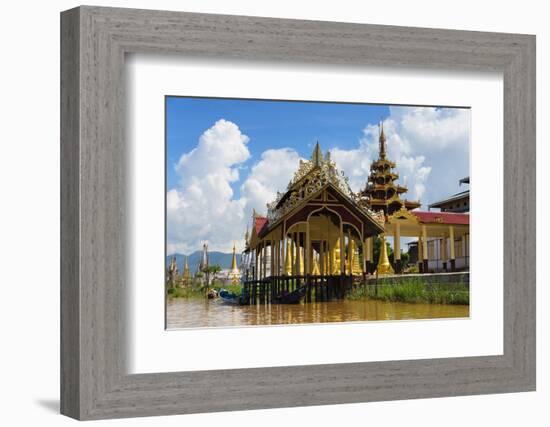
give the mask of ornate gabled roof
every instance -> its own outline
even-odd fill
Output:
[[[371,210],[366,204],[362,203],[357,194],[352,191],[349,185],[347,177],[337,169],[335,163],[331,161],[330,152],[323,155],[319,143],[317,143],[309,161],[300,160],[299,167],[289,183],[285,193],[277,192],[277,196],[273,202],[267,204],[268,212],[267,216],[269,223],[273,223],[290,211],[302,201],[318,193],[321,189],[330,184],[358,208],[379,222],[379,215]],[[383,224],[383,216],[381,220]]]

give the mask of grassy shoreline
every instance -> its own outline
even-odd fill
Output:
[[[205,287],[194,287],[191,286],[187,287],[181,287],[169,288],[167,291],[167,298],[185,298],[192,299],[205,298],[206,292]],[[234,285],[224,285],[214,284],[209,287],[209,289],[214,289],[219,292],[222,288],[236,294],[240,294],[242,290],[242,286],[240,284]]]
[[[440,304],[457,305],[469,305],[469,288],[468,284],[462,283],[447,284],[437,283],[427,283],[417,278],[404,279],[401,283],[371,285],[361,286],[349,293],[346,298],[352,300],[369,299],[393,302],[416,303]]]
[[[404,278],[401,282],[389,284],[385,284],[379,283],[377,287],[373,284],[365,285],[361,285],[347,294],[344,299],[353,300],[364,300],[368,299],[392,302],[436,304],[461,305],[469,305],[469,287],[467,283],[454,283],[450,284],[436,283],[427,283],[418,278]],[[177,287],[168,289],[167,294],[168,299],[169,298],[205,299],[205,287]],[[221,286],[223,285],[213,284],[210,288],[218,291],[223,288],[233,293],[238,294],[242,293],[242,284]]]

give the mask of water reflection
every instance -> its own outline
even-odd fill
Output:
[[[290,305],[276,305],[234,306],[225,304],[220,300],[203,300],[179,298],[167,301],[167,325],[169,329],[178,328],[214,327],[264,325],[362,321],[371,320],[433,319],[438,318],[461,318],[469,316],[469,306],[461,305],[414,304],[370,300],[360,301],[339,301]]]

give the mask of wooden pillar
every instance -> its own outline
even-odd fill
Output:
[[[423,260],[422,245],[422,241],[421,232],[418,237],[417,251],[418,257],[417,255],[418,261],[419,271],[422,272],[423,272]]]
[[[335,261],[331,255],[331,249],[329,241],[328,240],[323,242],[324,260],[325,271],[325,275],[332,275],[335,267],[333,265]]]
[[[270,267],[269,276],[273,276],[274,274],[275,266],[274,261],[275,263],[274,257],[275,259],[274,246],[274,240],[272,239],[270,239],[269,251],[270,257],[270,264],[269,262]]]
[[[465,267],[468,268],[469,266],[469,262],[470,246],[469,248],[470,243],[469,234],[465,234]]]
[[[461,237],[461,256],[463,259],[463,268],[467,267],[466,266],[466,244],[467,246],[466,240],[466,236],[464,233]]]
[[[272,260],[272,264],[271,276],[275,276],[277,275],[276,270],[277,272],[277,250],[276,241],[274,238],[272,241],[271,252]]]
[[[262,258],[261,260],[262,254],[262,244],[261,241],[258,245],[257,252],[258,265],[258,269],[257,280],[259,280],[261,279],[262,269]]]
[[[275,243],[275,245],[277,248],[277,265],[275,268],[275,274],[276,276],[280,276],[281,274],[281,239],[277,239],[277,243]]]
[[[310,229],[310,228],[309,220],[306,224],[306,232],[305,253],[305,258],[304,262],[305,268],[305,273],[306,275],[311,274],[311,268],[312,264],[311,255]]]
[[[280,275],[282,276],[286,275],[285,268],[286,264],[286,255],[287,257],[286,250],[287,239],[286,228],[286,222],[283,221],[282,228],[281,227],[280,246],[281,244],[280,252],[281,256],[280,263]],[[279,286],[278,289],[279,291]]]
[[[370,250],[371,237],[368,238],[364,240],[365,253],[365,271],[370,274],[370,268],[372,260]]]
[[[257,246],[254,250],[254,270],[253,279],[256,280],[257,280],[259,276],[258,275],[258,253]]]
[[[447,269],[447,239],[445,235],[442,237],[441,244],[441,254],[443,269],[445,272]]]
[[[374,236],[372,236],[368,238],[368,248],[369,262],[370,266],[367,268],[369,268],[369,272],[373,272],[374,270]]]
[[[456,267],[455,262],[455,253],[454,232],[454,228],[451,224],[449,227],[449,231],[450,251],[450,257],[451,271],[455,271]]]
[[[257,280],[259,280],[261,279],[262,271],[262,245],[261,241],[258,245],[257,251],[258,265],[258,275]]]
[[[282,263],[281,267],[282,271],[282,275],[287,275],[286,271],[286,267],[287,259],[289,255],[288,250],[288,237],[285,233],[285,235],[283,235],[282,246]]]
[[[298,239],[300,235],[296,232],[294,235],[294,275],[297,276],[300,274],[300,263],[299,265],[300,259],[300,247]]]
[[[423,268],[423,272],[426,273],[428,272],[428,252],[426,226],[422,224],[422,252],[423,258],[422,256]]]
[[[258,246],[258,280],[260,280],[262,276],[262,243],[260,242]]]
[[[290,248],[291,264],[292,266],[291,271],[291,275],[295,275],[296,274],[295,263],[295,241],[294,239],[295,233],[294,233],[290,235]]]
[[[362,269],[363,275],[367,273],[366,256],[366,243],[365,239],[362,239],[361,242],[362,263]]]
[[[353,255],[351,245],[351,232],[352,231],[348,230],[348,246],[346,252],[347,255],[346,260],[346,264],[348,267],[347,266],[350,277],[353,273]]]
[[[263,278],[265,279],[267,276],[267,241],[268,240],[264,241],[263,248],[262,262],[264,266],[264,271]]]
[[[326,266],[325,247],[325,243],[322,239],[319,243],[319,271],[322,277],[323,276],[327,273]]]
[[[398,222],[396,225],[395,223],[394,238],[394,256],[395,272],[399,274],[402,272],[401,258],[400,245],[400,225]]]
[[[341,275],[345,274],[345,243],[343,229],[343,225],[344,224],[340,223],[340,273]]]
[[[277,270],[278,262],[277,257],[278,259],[278,251],[277,253],[278,248],[277,244],[277,240],[274,238],[272,241],[272,266],[271,276],[276,276],[278,275]]]

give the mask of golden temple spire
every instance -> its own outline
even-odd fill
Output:
[[[235,272],[238,271],[236,256],[236,250],[235,243],[233,247],[232,259],[231,268],[231,272]]]
[[[379,275],[385,275],[394,274],[394,271],[389,261],[386,242],[384,233],[381,236],[381,241],[380,254],[376,272]]]
[[[184,284],[187,284],[190,278],[190,272],[188,262],[188,258],[186,255],[185,260],[184,267],[182,276]]]
[[[380,127],[379,142],[379,153],[380,159],[385,159],[386,157],[386,138],[384,132],[383,125],[383,121],[381,121],[379,127]]]
[[[319,144],[318,140],[313,151],[311,159],[315,167],[316,166],[320,166],[323,161],[323,156],[322,151]]]

